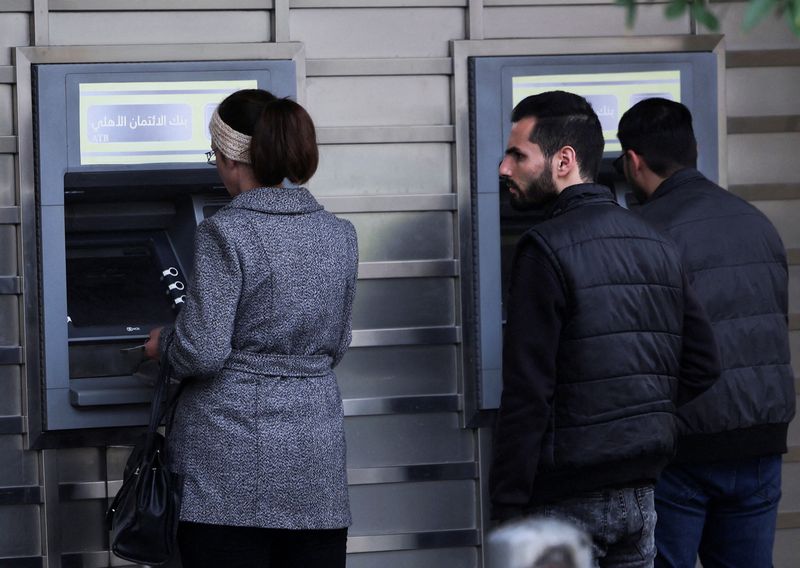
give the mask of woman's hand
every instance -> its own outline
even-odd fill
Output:
[[[150,331],[148,339],[144,345],[144,355],[148,358],[156,360],[160,359],[159,348],[159,343],[162,327],[158,327]]]

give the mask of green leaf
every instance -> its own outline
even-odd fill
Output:
[[[715,15],[706,7],[705,0],[696,0],[692,5],[692,14],[698,23],[699,23],[711,31],[717,31],[719,28],[719,22]]]
[[[668,19],[674,19],[680,17],[685,11],[687,7],[688,0],[673,0],[666,6],[665,10],[665,14]]]
[[[750,0],[749,4],[745,13],[743,20],[743,29],[747,31],[751,30],[757,23],[761,21],[766,14],[777,4],[777,0]]]
[[[636,0],[615,0],[616,4],[626,7],[626,26],[631,29],[634,26],[636,18]]]
[[[793,0],[788,11],[790,16],[790,20],[793,30],[796,35],[800,36],[800,0]]]

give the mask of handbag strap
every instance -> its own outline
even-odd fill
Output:
[[[162,422],[168,415],[167,425],[167,429],[171,428],[174,417],[177,401],[185,385],[187,379],[181,380],[177,389],[171,396],[167,396],[173,373],[172,367],[168,358],[168,352],[173,340],[172,334],[168,339],[162,356],[160,362],[159,376],[154,386],[154,390],[148,427],[148,433],[155,433]]]

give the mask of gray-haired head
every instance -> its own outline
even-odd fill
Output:
[[[488,568],[590,568],[594,567],[591,541],[587,534],[571,524],[555,519],[531,517],[499,527],[490,534],[487,541],[487,547],[489,562]]]

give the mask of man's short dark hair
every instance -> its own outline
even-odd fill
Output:
[[[596,180],[602,158],[604,140],[601,124],[593,108],[583,97],[563,91],[550,91],[527,97],[517,104],[512,113],[512,122],[517,122],[525,118],[532,117],[537,120],[530,137],[532,143],[538,144],[546,158],[552,158],[558,150],[565,146],[574,147],[581,177],[586,180]]]
[[[656,174],[662,177],[667,177],[680,169],[697,166],[697,143],[693,130],[691,113],[685,105],[663,98],[650,98],[640,101],[623,114],[619,124],[617,136],[622,146],[623,151],[632,150],[641,156],[649,168]]]

